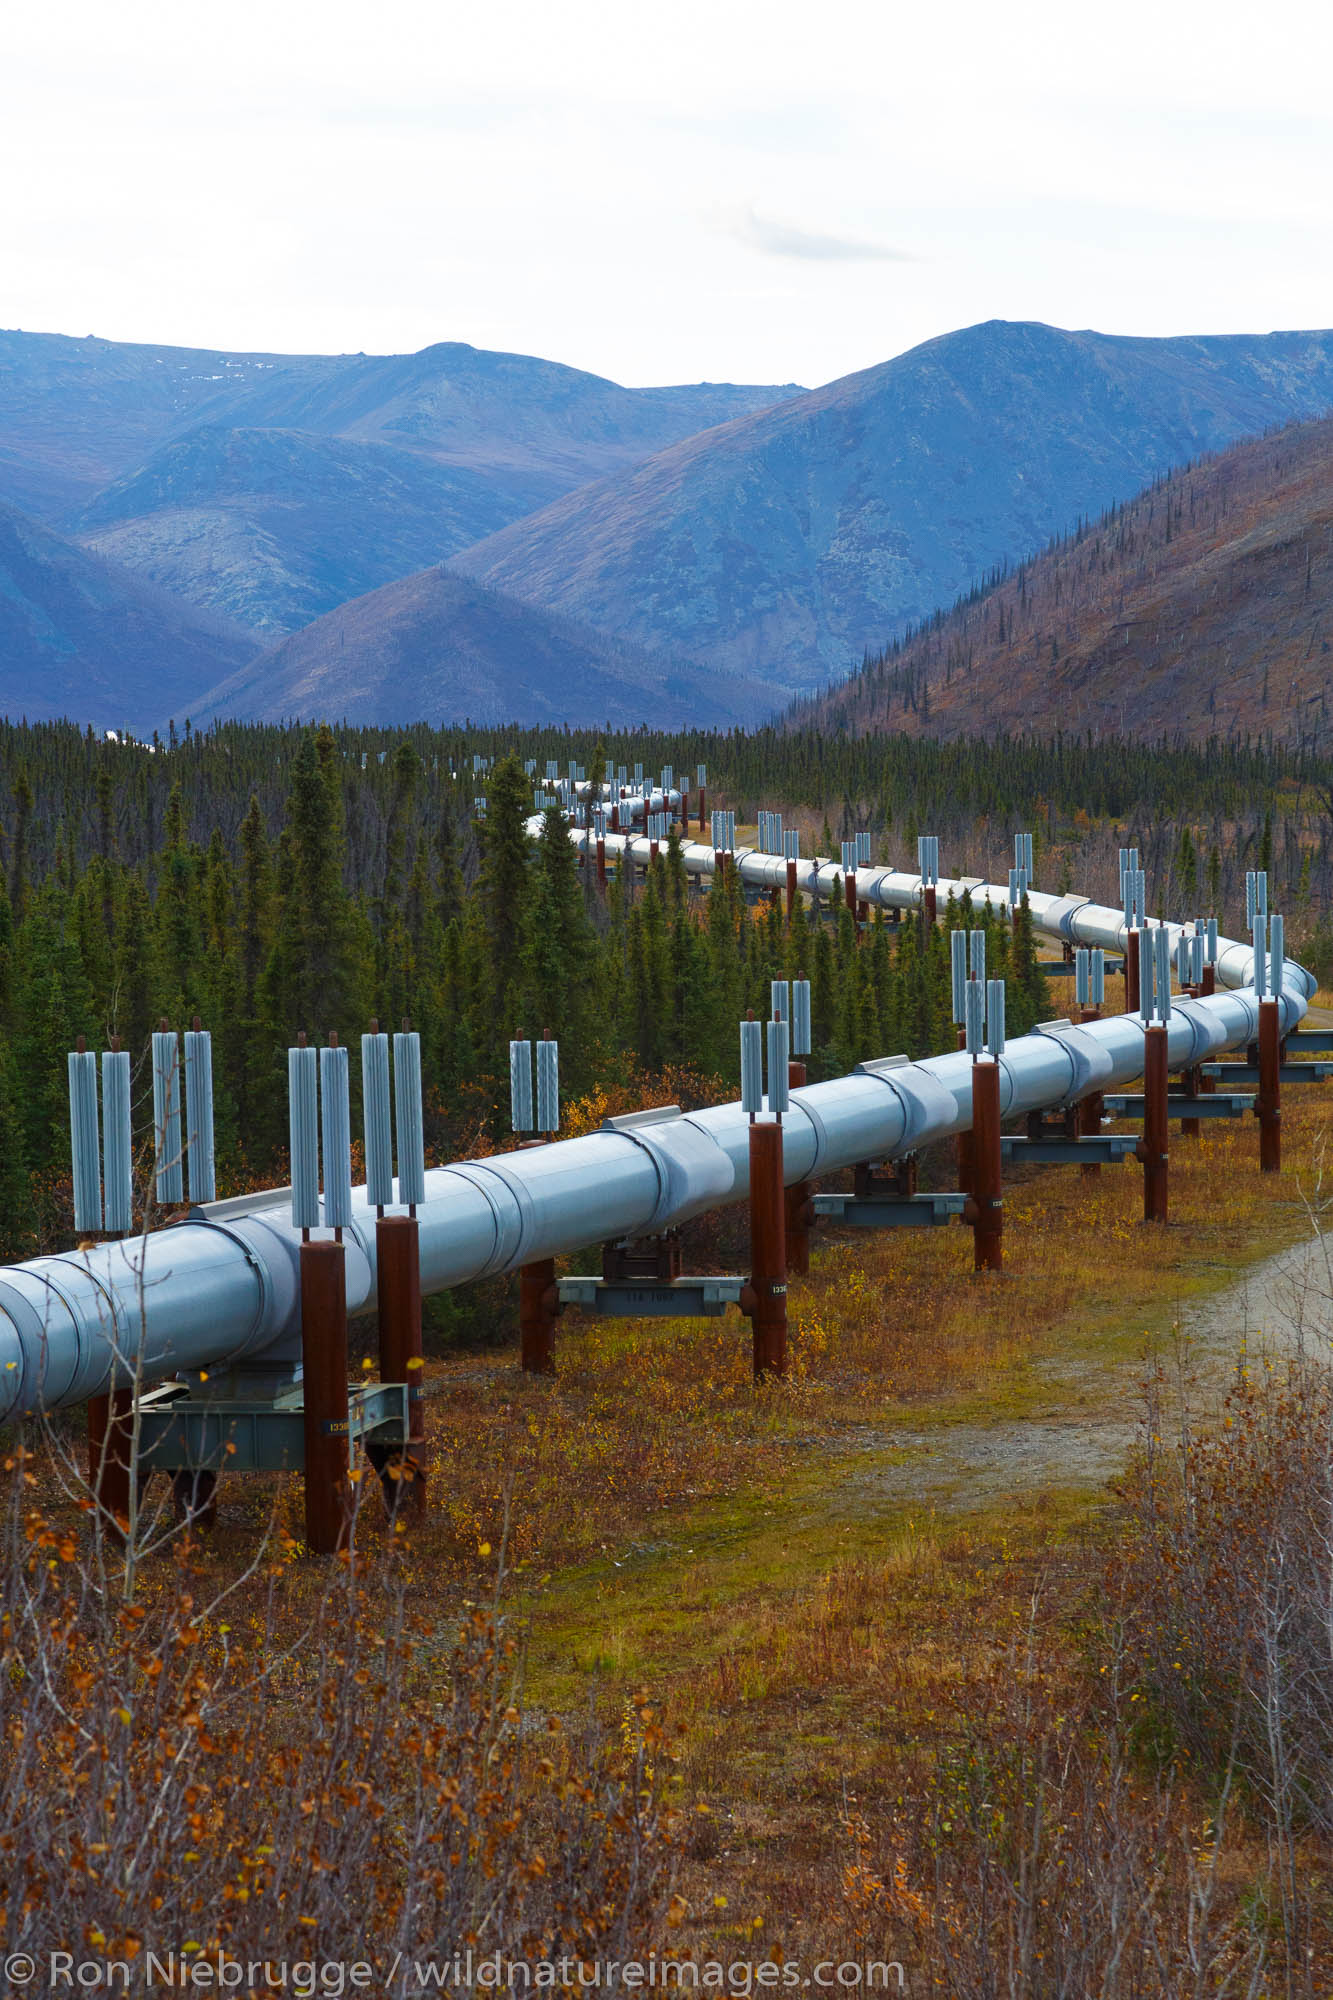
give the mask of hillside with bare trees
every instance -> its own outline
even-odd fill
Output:
[[[884,730],[934,735],[1023,731],[1237,738],[1260,736],[1325,750],[1330,742],[1329,688],[1333,634],[1333,419],[1322,419],[1249,440],[1153,483],[1136,500],[1089,521],[1010,574],[994,575],[955,606],[889,646],[847,682],[793,711],[800,723],[858,733]]]

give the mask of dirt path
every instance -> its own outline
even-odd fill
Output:
[[[859,1469],[852,1482],[884,1503],[907,1501],[937,1512],[965,1511],[1040,1489],[1100,1489],[1121,1470],[1138,1433],[1143,1407],[1143,1383],[1153,1356],[1168,1376],[1168,1397],[1185,1380],[1191,1405],[1201,1415],[1217,1411],[1244,1348],[1252,1363],[1297,1354],[1328,1364],[1333,1355],[1333,1234],[1312,1237],[1258,1264],[1224,1291],[1183,1310],[1174,1324],[1146,1327],[1142,1356],[1132,1362],[1099,1360],[1095,1354],[1039,1356],[1032,1365],[1037,1382],[1051,1390],[1045,1409],[1040,1393],[1030,1413],[1015,1421],[967,1422],[892,1434],[893,1462]]]
[[[1186,1382],[1191,1406],[1204,1415],[1217,1411],[1244,1348],[1252,1361],[1298,1354],[1329,1364],[1333,1356],[1333,1233],[1311,1237],[1251,1268],[1223,1292],[1184,1307],[1174,1323],[1145,1324],[1141,1357],[1130,1364],[1083,1350],[1075,1357],[1040,1355],[1032,1365],[1037,1383],[1051,1392],[1044,1409],[1040,1389],[1035,1406],[1019,1420],[965,1421],[919,1433],[894,1432],[891,1442],[895,1462],[856,1474],[854,1483],[886,1502],[909,1500],[940,1512],[963,1511],[1043,1488],[1096,1490],[1118,1474],[1138,1434],[1144,1406],[1143,1385],[1151,1356],[1157,1358],[1173,1383]],[[1310,1027],[1333,1028],[1333,1011],[1311,1008],[1305,1020]]]

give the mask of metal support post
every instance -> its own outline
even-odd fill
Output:
[[[1078,1135],[1092,1137],[1100,1134],[1104,1108],[1104,1098],[1102,1092],[1094,1092],[1080,1102],[1078,1109]],[[1079,1017],[1081,1025],[1101,1019],[1101,1007],[1089,1007],[1081,1010]],[[1084,1162],[1081,1168],[1083,1178],[1100,1176],[1100,1162]]]
[[[791,921],[797,898],[797,863],[793,858],[786,861],[786,918],[789,925]]]
[[[134,1397],[132,1388],[120,1388],[92,1397],[87,1406],[89,1484],[111,1534],[121,1540],[128,1531],[131,1501],[131,1462]]]
[[[1000,1093],[1000,1068],[997,1060],[975,1060],[972,1067],[973,1189],[963,1218],[972,1223],[974,1235],[974,1270],[1001,1270],[1003,1265],[1003,1215]]]
[[[812,1183],[805,1180],[786,1186],[784,1193],[784,1212],[787,1265],[789,1272],[804,1276],[809,1272],[809,1235],[814,1216]],[[807,1067],[804,1061],[790,1058],[788,1065],[788,1088],[792,1091],[803,1088],[807,1081]]]
[[[1281,1167],[1280,1080],[1281,1058],[1279,1004],[1274,998],[1260,1001],[1258,1052],[1259,1083],[1255,1111],[1260,1127],[1260,1166],[1263,1173],[1279,1172]]]
[[[1169,1108],[1168,1063],[1168,1030],[1159,1024],[1145,1029],[1144,1078],[1144,1133],[1137,1149],[1144,1171],[1144,1221],[1165,1223],[1168,1218],[1168,1124]]]
[[[1077,1131],[1079,1136],[1094,1137],[1100,1135],[1103,1103],[1101,1093],[1093,1093],[1079,1102],[1078,1108]],[[1100,1163],[1093,1161],[1085,1161],[1080,1169],[1084,1177],[1100,1175]]]
[[[540,1259],[520,1269],[520,1311],[521,1363],[524,1371],[548,1374],[555,1373],[555,1331],[558,1307],[554,1258]]]
[[[1125,1013],[1132,1014],[1139,1012],[1141,1003],[1140,970],[1140,933],[1136,928],[1127,932],[1124,969],[1125,985]]]
[[[754,1373],[757,1380],[769,1375],[785,1377],[787,1361],[787,1275],[783,1173],[783,1135],[780,1123],[752,1120],[749,1129],[751,1276],[741,1302],[752,1323]]]
[[[970,1197],[974,1191],[974,1147],[972,1130],[968,1129],[956,1135],[956,1146],[957,1166],[956,1181],[958,1190]],[[966,1048],[966,1029],[960,1025],[957,1029],[957,1045],[960,1050]]]
[[[701,837],[705,833],[706,827],[706,787],[701,785],[699,792],[698,819],[698,830]]]
[[[598,835],[596,843],[596,857],[597,879],[599,890],[605,891],[607,884],[606,851],[605,837]]]
[[[935,884],[929,884],[924,887],[922,904],[926,929],[932,929],[937,921],[937,890]]]
[[[1202,1066],[1197,1064],[1187,1067],[1182,1073],[1181,1081],[1184,1089],[1194,1098],[1202,1093]],[[1186,1118],[1181,1120],[1180,1130],[1182,1138],[1198,1138],[1200,1131],[1200,1121],[1196,1118]]]
[[[406,1486],[414,1510],[420,1517],[425,1507],[425,1478],[419,1454],[411,1449],[425,1439],[422,1324],[418,1222],[415,1214],[380,1216],[376,1223],[379,1371],[381,1381],[407,1384],[408,1432],[401,1451],[388,1456],[378,1469],[392,1507]]]
[[[305,1520],[307,1546],[315,1554],[333,1554],[347,1542],[349,1519],[349,1398],[345,1251],[341,1241],[304,1241],[300,1248],[300,1301],[302,1345]]]

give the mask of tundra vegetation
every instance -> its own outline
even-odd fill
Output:
[[[330,1565],[304,1554],[295,1481],[224,1479],[217,1527],[191,1533],[152,1486],[124,1550],[89,1499],[77,1411],[6,1432],[0,1630],[0,1888],[9,1950],[68,1944],[131,1960],[166,1942],[196,1954],[443,1957],[461,1946],[525,1958],[901,1961],[910,1991],[994,1995],[1323,1994],[1332,1953],[1329,1287],[1309,1295],[1300,1350],[1249,1348],[1221,1378],[1184,1333],[1238,1267],[1322,1224],[1322,1092],[1287,1093],[1284,1173],[1260,1182],[1252,1127],[1219,1122],[1172,1147],[1172,1227],[1143,1227],[1135,1170],[1016,1175],[1007,1191],[1005,1277],[977,1280],[956,1232],[816,1239],[809,1280],[792,1281],[792,1377],[756,1390],[740,1322],[561,1324],[554,1380],[519,1373],[502,1284],[436,1308],[428,1370],[430,1512],[422,1525],[388,1524],[372,1482],[360,1482],[353,1553]],[[703,1099],[729,1088],[736,1017],[802,949],[818,995],[816,1069],[895,1044],[921,1053],[948,1037],[937,943],[804,914],[789,935],[769,910],[684,892],[670,853],[647,884],[586,887],[560,842],[523,843],[530,782],[500,763],[478,828],[460,741],[252,731],[141,750],[36,730],[8,735],[8,1195],[33,1204],[8,1253],[69,1244],[60,1088],[72,1034],[119,1032],[135,1052],[158,1014],[203,1013],[216,1032],[224,1167],[232,1190],[272,1173],[275,1062],[289,1035],[409,1012],[427,1037],[432,1157],[502,1146],[501,1045],[519,1025],[561,1033],[568,1131],[644,1103]],[[1170,859],[1216,855],[1219,895],[1265,850],[1287,906],[1327,863],[1315,783],[1258,750],[1188,765]],[[1063,804],[1055,751],[1035,821],[1043,875],[1113,865],[1117,841],[1160,832],[1129,756],[1097,778],[1122,811]],[[941,762],[919,781],[950,872],[1007,846],[1004,761],[973,745],[995,830],[948,820]],[[835,781],[874,748],[811,743],[805,785],[763,793],[821,839]],[[1115,1417],[1125,1462],[1111,1489],[1064,1442]],[[692,1225],[696,1267],[741,1268],[743,1218]],[[1022,924],[1008,952],[1012,1010],[1050,1011]],[[889,780],[846,807],[904,860],[910,814],[883,823]],[[709,788],[751,807],[713,741]],[[1052,1440],[1043,1477],[1025,1475],[1020,1440]],[[679,743],[639,755],[685,764]]]

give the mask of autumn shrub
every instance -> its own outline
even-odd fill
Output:
[[[996,1693],[996,1706],[949,1747],[923,1777],[913,1812],[899,1811],[885,1838],[875,1840],[859,1808],[846,1815],[843,1949],[864,1952],[893,1945],[939,1989],[961,2000],[1160,2000],[1162,1996],[1255,1993],[1269,1958],[1267,1942],[1228,1890],[1217,1826],[1192,1817],[1188,1798],[1164,1775],[1146,1780],[1132,1766],[1113,1718],[1080,1705],[1058,1707],[1020,1673]]]
[[[1169,1445],[1154,1413],[1140,1462],[1125,1486],[1117,1594],[1124,1608],[1126,1644],[1144,1705],[1143,1733],[1165,1754],[1181,1753],[1215,1776],[1234,1768],[1260,1813],[1288,1824],[1333,1834],[1333,1396],[1324,1369],[1294,1361],[1280,1370],[1241,1367],[1219,1430],[1199,1435],[1184,1421]]]
[[[662,1795],[670,1762],[657,1716],[643,1701],[630,1708],[620,1732],[567,1731],[556,1721],[522,1711],[520,1646],[496,1602],[437,1605],[429,1622],[408,1613],[398,1550],[331,1565],[324,1588],[310,1590],[308,1560],[293,1541],[276,1536],[246,1573],[210,1587],[187,1542],[132,1569],[90,1518],[73,1526],[39,1504],[36,1462],[15,1452],[4,1464],[8,1500],[0,1540],[0,1901],[8,1950],[38,1955],[62,1949],[133,1962],[147,1952],[378,1962],[385,1994],[407,1990],[382,1968],[467,1949],[515,1958],[636,1956],[658,1939],[671,1886],[675,1833]]]

